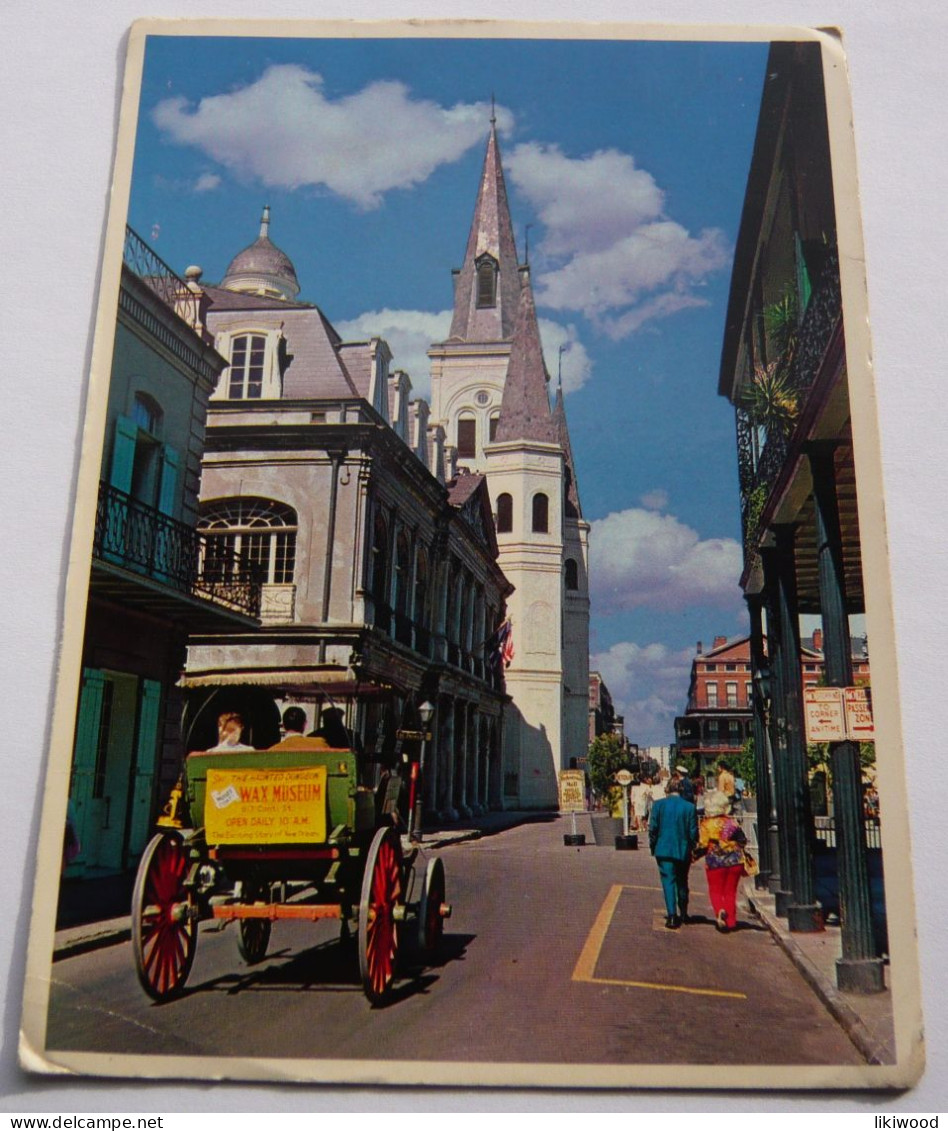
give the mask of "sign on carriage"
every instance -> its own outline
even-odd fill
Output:
[[[325,766],[285,770],[247,769],[208,769],[205,814],[206,837],[209,844],[272,844],[325,842],[326,836],[326,805],[327,771]]]
[[[871,690],[868,686],[858,686],[845,688],[845,704],[847,724],[847,738],[853,741],[874,741],[874,726],[872,709]]]
[[[815,743],[845,741],[847,737],[843,689],[835,687],[805,687],[804,692],[804,704],[806,737],[808,742]]]

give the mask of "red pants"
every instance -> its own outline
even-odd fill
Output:
[[[727,926],[731,928],[735,927],[737,922],[736,907],[736,899],[738,884],[744,873],[743,865],[739,864],[728,867],[706,869],[709,897],[716,917],[721,910],[725,911]]]

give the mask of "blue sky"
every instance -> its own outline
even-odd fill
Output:
[[[344,40],[152,37],[148,40],[128,221],[178,273],[197,262],[208,281],[219,281],[232,256],[256,237],[262,204],[272,206],[271,237],[295,262],[303,299],[317,303],[346,338],[378,333],[389,341],[420,395],[428,395],[425,346],[447,333],[452,268],[461,266],[494,95],[514,227],[521,254],[529,224],[530,260],[548,365],[555,378],[561,344],[564,389],[584,516],[591,521],[591,665],[604,673],[632,740],[644,744],[673,742],[673,718],[684,708],[694,643],[744,631],[733,410],[715,393],[731,265],[764,78],[767,44],[520,40],[348,39]]]

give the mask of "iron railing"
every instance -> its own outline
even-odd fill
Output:
[[[786,463],[793,439],[792,433],[775,432],[762,438],[747,411],[738,402],[736,416],[741,511],[745,564],[749,564],[757,554],[761,517],[771,492]],[[828,254],[818,283],[812,294],[799,329],[795,353],[788,377],[788,385],[795,397],[799,410],[803,409],[830,343],[842,309],[838,256],[835,250]]]
[[[209,551],[207,538],[189,526],[164,514],[103,481],[99,489],[93,548],[94,557],[157,581],[181,593],[201,597],[253,617],[260,616],[261,580],[244,560],[216,545]]]
[[[127,226],[123,251],[123,261],[128,269],[140,279],[170,310],[174,312],[193,328],[199,323],[199,296],[193,293],[186,284],[131,227]]]
[[[815,816],[813,820],[814,824],[814,834],[817,840],[821,841],[828,848],[835,848],[837,844],[835,817],[831,816]],[[866,847],[870,849],[881,849],[881,826],[878,818],[866,817],[863,822]]]

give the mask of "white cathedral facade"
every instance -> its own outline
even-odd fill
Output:
[[[589,664],[588,524],[582,516],[561,387],[552,410],[528,265],[519,264],[496,133],[492,122],[476,205],[462,267],[454,272],[454,309],[449,337],[430,347],[432,389],[431,423],[442,427],[459,465],[485,474],[496,524],[500,566],[514,589],[507,606],[515,652],[504,677],[512,702],[505,712],[504,759],[507,772],[517,775],[515,792],[526,807],[556,805],[557,772],[587,752]]]

